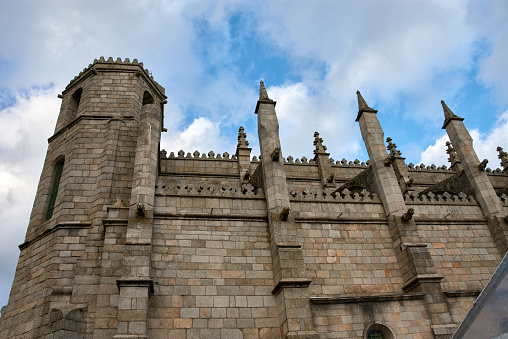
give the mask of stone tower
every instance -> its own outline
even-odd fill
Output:
[[[119,271],[123,261],[130,262],[130,252],[145,252],[150,240],[143,238],[143,231],[151,223],[160,136],[163,118],[164,90],[138,60],[117,60],[100,58],[73,79],[61,94],[62,103],[54,134],[48,141],[48,149],[24,243],[19,246],[21,251],[9,303],[3,310],[0,336],[5,338],[23,336],[30,338],[47,337],[54,334],[62,338],[72,332],[77,339],[80,333],[85,333],[87,325],[92,321],[98,329],[110,320],[97,307],[109,297],[109,290],[115,290],[115,294],[132,288],[130,276],[134,274],[140,279],[149,274],[147,268],[128,265],[129,269],[123,271],[121,284],[114,279],[104,280],[108,273]],[[108,236],[117,226],[106,223],[110,213],[123,213],[125,219],[130,218],[128,233],[122,232],[123,244],[128,238],[131,246],[123,253],[107,254],[116,244],[109,242]],[[143,211],[143,217],[138,217],[138,205]]]
[[[477,158],[464,122],[443,103],[451,168],[408,164],[391,138],[386,139],[377,114],[357,91],[359,127],[370,159],[366,162],[331,159],[323,139],[314,131],[314,157],[284,157],[274,99],[270,98],[262,81],[255,110],[261,156],[252,158],[246,131],[240,126],[236,153],[167,152],[158,148],[163,125],[164,88],[157,84],[140,62],[99,58],[75,78],[62,93],[62,105],[54,135],[49,138],[48,150],[25,240],[20,246],[20,257],[8,305],[1,310],[0,338],[83,338],[87,339],[196,338],[290,339],[313,338],[449,338],[495,270],[508,246],[508,155],[499,147],[502,170],[491,170]]]

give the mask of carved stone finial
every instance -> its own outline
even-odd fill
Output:
[[[447,149],[446,151],[449,156],[448,161],[449,161],[451,165],[451,169],[457,173],[462,171],[462,166],[460,161],[455,150],[452,145],[451,142],[447,141],[446,143]]]
[[[264,81],[260,81],[259,99],[260,100],[266,99],[264,100],[270,100],[269,98],[263,82]]]
[[[396,157],[400,157],[401,156],[401,152],[397,150],[396,145],[395,143],[392,143],[392,140],[389,136],[386,140],[387,144],[388,142],[387,150],[390,151],[390,156]]]
[[[447,148],[446,152],[449,156],[449,157],[448,161],[450,162],[452,166],[457,162],[459,162],[458,157],[455,150],[452,145],[451,142],[447,141],[446,144]]]
[[[316,149],[314,150],[314,154],[325,153],[325,152],[327,149],[327,147],[322,144],[323,140],[323,139],[319,137],[319,133],[316,131],[314,134],[315,139],[313,143],[315,145]]]
[[[244,133],[244,129],[241,125],[240,129],[239,127],[238,143],[237,147],[240,148],[245,148],[249,146],[249,142],[246,139],[246,133]]]
[[[503,172],[508,172],[508,153],[503,151],[503,148],[501,147],[497,147],[497,151],[499,152],[499,156],[498,157],[501,161],[501,163],[500,163],[503,168]]]

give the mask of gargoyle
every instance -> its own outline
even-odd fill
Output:
[[[282,221],[287,221],[288,219],[289,214],[290,210],[288,207],[284,207],[281,212],[280,215]]]
[[[137,206],[137,215],[139,216],[143,216],[145,215],[145,211],[144,204],[140,203],[138,203]]]
[[[414,213],[414,209],[413,208],[409,208],[407,212],[402,216],[402,218],[404,221],[408,221],[412,219]]]
[[[479,171],[485,171],[486,167],[487,167],[488,161],[487,159],[484,159],[478,166]]]
[[[271,152],[271,157],[273,161],[278,161],[280,157],[281,153],[281,151],[280,147],[276,147],[272,153]]]

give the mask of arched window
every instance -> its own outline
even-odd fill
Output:
[[[143,97],[143,105],[149,104],[153,104],[154,102],[154,100],[151,94],[147,91],[145,91]]]
[[[384,333],[380,330],[372,330],[368,333],[367,338],[368,339],[386,339]]]
[[[78,88],[71,96],[69,102],[69,117],[73,120],[76,116],[79,106],[82,93],[82,88]]]
[[[52,217],[55,203],[58,191],[58,189],[63,169],[64,163],[64,159],[61,159],[63,160],[58,161],[55,166],[55,173],[53,179],[53,183],[50,197],[46,213],[46,220],[48,220]]]
[[[364,338],[367,339],[393,339],[396,337],[395,336],[390,328],[382,324],[376,323],[367,326],[365,331],[364,334]]]

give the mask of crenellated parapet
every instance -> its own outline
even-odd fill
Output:
[[[205,197],[243,198],[264,199],[263,189],[247,184],[241,188],[233,186],[221,185],[203,185],[191,184],[159,183],[156,187],[156,195],[165,196],[182,196]]]
[[[183,159],[205,160],[203,159],[211,160],[215,160],[219,159],[224,160],[237,160],[236,155],[231,155],[227,152],[222,153],[215,153],[214,151],[210,151],[207,153],[201,153],[197,150],[191,153],[181,150],[176,153],[172,152],[167,156],[167,151],[163,149],[160,152],[160,156],[162,160],[167,159],[180,159],[185,158]]]
[[[290,191],[290,201],[300,201],[304,202],[307,201],[326,202],[349,203],[381,203],[376,193],[370,192],[368,190],[364,189],[360,191],[351,191],[346,188],[341,191],[336,193],[324,190],[318,190],[306,189],[302,191]]]
[[[446,192],[439,194],[435,194],[431,192],[420,194],[413,192],[404,194],[404,199],[406,204],[416,204],[439,205],[471,205],[478,206],[478,204],[472,195],[467,195],[462,192],[458,194],[453,194]]]

